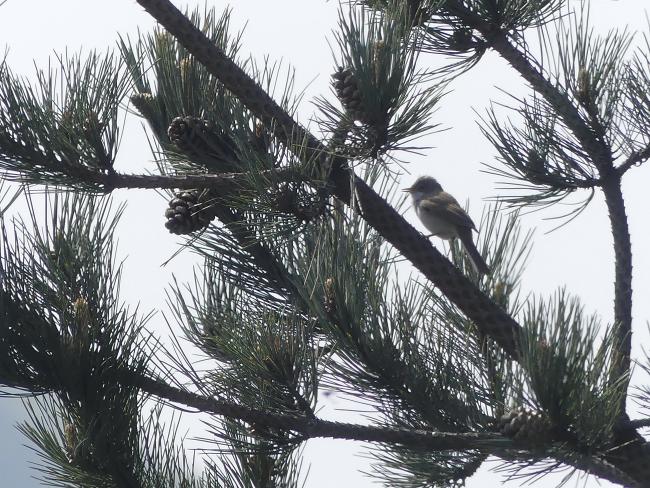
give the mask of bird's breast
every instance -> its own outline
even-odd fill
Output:
[[[418,206],[416,209],[416,213],[422,222],[424,226],[431,234],[444,239],[451,239],[457,237],[457,230],[455,225],[440,217],[429,212],[421,211]]]

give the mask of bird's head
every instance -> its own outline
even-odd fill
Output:
[[[435,195],[442,191],[442,188],[435,178],[428,176],[421,176],[416,180],[412,186],[404,189],[403,191],[410,193],[415,200],[418,200],[425,196],[430,196]]]

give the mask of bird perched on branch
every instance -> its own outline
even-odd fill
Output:
[[[476,271],[481,274],[489,274],[490,270],[473,242],[472,230],[476,230],[475,224],[453,196],[443,190],[440,184],[433,177],[423,176],[416,180],[412,186],[403,190],[411,195],[415,211],[425,227],[433,235],[447,240],[456,238],[460,240]]]

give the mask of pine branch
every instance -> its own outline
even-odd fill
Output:
[[[642,418],[644,419],[640,419],[630,420],[627,424],[629,427],[634,429],[645,428],[650,427],[650,418]]]
[[[444,9],[461,20],[468,26],[480,32],[488,42],[490,47],[500,54],[531,86],[547,100],[561,117],[574,134],[594,163],[605,170],[613,165],[611,149],[603,139],[594,137],[593,131],[582,119],[577,109],[571,102],[568,97],[552,84],[530,61],[528,57],[514,46],[508,39],[507,33],[481,18],[457,0],[448,0],[444,5]]]
[[[596,127],[584,121],[577,109],[566,94],[562,92],[533,65],[528,57],[509,41],[507,33],[494,25],[482,19],[457,0],[448,0],[444,5],[445,9],[482,34],[491,48],[498,52],[532,87],[546,99],[577,139],[600,173],[600,185],[604,193],[608,209],[614,242],[615,264],[616,270],[614,312],[615,320],[619,326],[618,337],[619,359],[611,370],[612,382],[629,373],[630,365],[632,320],[631,319],[632,297],[632,266],[630,237],[623,196],[621,190],[621,173],[615,170],[612,149],[605,139],[602,127]],[[621,401],[621,416],[625,410],[625,395]],[[599,122],[592,117],[594,123]],[[623,386],[627,391],[627,383]]]
[[[304,440],[320,437],[406,445],[414,448],[436,450],[477,450],[490,453],[513,447],[512,441],[498,434],[486,433],[445,433],[416,430],[369,426],[329,421],[308,417],[271,413],[254,409],[246,406],[211,398],[170,386],[161,380],[141,375],[135,375],[131,372],[124,372],[122,381],[140,388],[146,393],[171,402],[180,404],[200,411],[242,420],[248,423],[297,432],[304,436]]]
[[[300,434],[304,440],[315,438],[328,438],[382,443],[401,446],[420,451],[424,450],[437,451],[462,451],[471,450],[512,459],[512,456],[521,457],[521,449],[529,449],[531,453],[522,456],[528,459],[536,451],[540,457],[550,453],[536,450],[535,446],[513,441],[499,434],[491,433],[456,433],[434,432],[411,429],[398,429],[328,421],[315,418],[271,413],[201,395],[174,387],[161,380],[125,371],[122,375],[122,381],[139,388],[151,395],[170,402],[180,404],[200,411],[242,420],[247,423],[296,432]],[[615,483],[621,483],[627,486],[637,486],[633,480],[611,465],[597,457],[576,454],[564,455],[559,451],[554,451],[552,455],[579,468]]]
[[[621,177],[617,175],[616,177],[608,178],[603,181],[602,187],[605,197],[606,204],[609,212],[611,229],[613,237],[615,258],[614,311],[614,318],[617,324],[618,346],[618,357],[611,371],[612,381],[630,373],[630,358],[632,343],[632,268],[631,241],[621,184]],[[621,401],[621,411],[625,412],[625,396]],[[627,391],[628,382],[624,386]]]
[[[115,172],[104,173],[87,169],[83,179],[99,185],[107,192],[117,189],[209,189],[226,194],[231,192],[236,188],[244,187],[250,176],[246,173],[196,174],[170,175],[150,175],[126,174]],[[259,176],[269,175],[282,181],[296,181],[296,178],[302,178],[297,171],[290,169],[279,169],[271,171],[262,171]]]
[[[520,331],[520,325],[482,292],[441,254],[432,245],[428,239],[406,222],[404,218],[371,188],[351,172],[339,170],[331,179],[334,194],[345,203],[351,202],[350,181],[352,177],[360,208],[367,222],[373,227],[464,312],[485,334],[491,337],[513,357],[518,357],[517,347]],[[319,141],[276,104],[264,91],[184,17],[182,13],[167,0],[137,0],[140,4],[186,47],[195,57],[254,113],[267,127],[276,127],[276,135],[283,141],[302,141],[307,158],[319,160],[325,165],[329,164],[328,151]]]
[[[615,317],[618,327],[618,346],[619,356],[611,372],[612,381],[618,381],[629,372],[631,347],[632,266],[630,237],[620,183],[622,172],[617,172],[614,167],[612,150],[603,137],[596,133],[580,116],[579,112],[566,95],[557,88],[536,69],[524,53],[511,44],[505,32],[480,18],[457,0],[448,0],[444,6],[447,11],[481,33],[492,48],[514,67],[527,82],[548,101],[580,143],[599,171],[603,191],[607,204],[613,233],[616,270],[615,293]],[[622,429],[617,436],[616,442],[625,445],[610,454],[607,459],[629,475],[640,481],[646,482],[650,477],[646,461],[650,454],[650,449],[641,436],[633,429]],[[623,395],[620,408],[621,416],[625,411],[625,395]],[[622,388],[627,389],[627,382],[623,382]]]
[[[205,412],[241,420],[250,424],[266,426],[277,429],[294,431],[302,435],[304,440],[320,437],[383,443],[403,446],[414,450],[449,451],[478,451],[510,459],[523,449],[529,452],[523,456],[527,458],[551,454],[561,460],[611,481],[634,486],[624,475],[596,457],[573,453],[565,453],[561,450],[555,451],[550,445],[551,452],[539,451],[539,445],[528,445],[524,442],[515,442],[499,434],[489,433],[439,433],[420,430],[367,426],[326,421],[307,416],[297,416],[272,413],[225,401],[203,396],[174,387],[159,379],[149,377],[140,370],[127,369],[123,366],[111,372],[111,376],[126,388],[135,387],[148,394],[169,402],[176,403]],[[624,463],[631,463],[625,457],[628,445],[614,451],[614,457]],[[33,312],[28,312],[23,324],[40,323],[39,315]],[[61,388],[55,383],[45,386],[45,390]],[[49,330],[49,326],[44,326],[43,331]],[[561,439],[565,444],[568,439]],[[92,352],[89,357],[94,359]]]

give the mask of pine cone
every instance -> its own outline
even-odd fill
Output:
[[[352,70],[349,68],[338,67],[337,71],[332,76],[333,80],[332,84],[341,103],[348,113],[354,120],[358,120],[365,123],[369,123],[370,117],[363,111],[361,95],[358,86],[358,82]]]
[[[176,193],[174,198],[170,200],[169,206],[165,212],[166,221],[165,226],[172,234],[188,234],[204,228],[212,221],[214,217],[209,208],[204,205],[204,192],[195,190],[191,191],[185,191]]]
[[[589,107],[591,103],[591,95],[592,85],[589,73],[584,67],[580,67],[577,77],[576,82],[576,97],[580,104],[586,107]]]
[[[273,203],[276,210],[282,213],[291,214],[297,218],[300,222],[310,222],[324,215],[327,209],[327,199],[326,194],[323,189],[315,193],[309,193],[298,187],[288,184],[282,184],[273,197]]]
[[[192,116],[174,117],[167,131],[169,139],[180,150],[187,154],[201,159],[206,163],[215,163],[210,165],[215,169],[224,172],[236,171],[238,167],[238,157],[234,141],[227,135],[216,128],[212,122]]]
[[[336,299],[334,279],[330,277],[325,280],[324,287],[324,308],[326,313],[331,320],[333,320],[337,312]]]
[[[153,105],[155,102],[154,96],[150,93],[146,92],[142,92],[134,94],[129,98],[132,104],[138,111],[143,116],[148,119],[150,119],[152,115],[153,111]]]
[[[522,407],[518,407],[510,411],[501,417],[497,423],[497,427],[500,433],[517,441],[523,441],[531,443],[544,444],[552,441],[552,425],[548,418],[542,413],[530,411]]]
[[[201,148],[205,139],[211,131],[211,124],[206,120],[195,117],[188,116],[184,117],[175,117],[172,121],[168,129],[168,134],[169,140],[181,150],[192,153]]]
[[[261,121],[257,120],[254,124],[254,130],[250,137],[250,141],[251,145],[257,152],[261,154],[268,153],[270,146],[270,139],[269,135]]]
[[[473,35],[472,29],[461,27],[454,29],[454,31],[449,38],[448,42],[449,48],[460,52],[464,52],[469,51],[475,48],[476,44],[474,40]]]
[[[498,280],[494,282],[492,290],[492,297],[495,302],[501,306],[504,310],[508,310],[509,300],[509,296],[512,290],[512,286],[508,283],[502,280]]]
[[[70,464],[75,464],[78,460],[78,451],[79,442],[78,433],[75,425],[68,421],[64,425],[64,446],[68,460]]]

